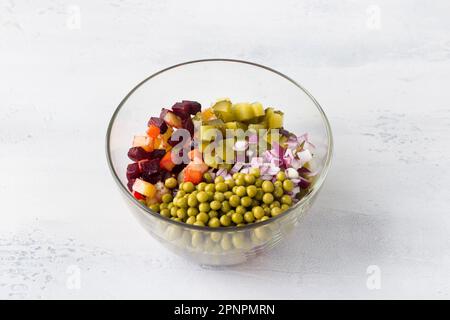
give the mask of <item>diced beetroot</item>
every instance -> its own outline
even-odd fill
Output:
[[[163,134],[167,131],[168,128],[166,123],[165,122],[162,118],[155,117],[151,117],[149,121],[148,122],[148,126],[154,125],[160,129],[160,133]]]
[[[170,110],[163,108],[160,115],[160,118],[164,120],[166,123],[168,125],[175,128],[181,128],[182,125],[181,118],[175,114],[175,113]]]
[[[162,149],[157,149],[153,150],[150,154],[150,158],[153,159],[160,159],[166,154],[166,150]]]
[[[308,180],[304,179],[300,179],[299,186],[301,189],[305,189],[309,187],[311,183]]]
[[[184,100],[181,102],[185,105],[187,105],[187,109],[189,114],[194,115],[201,111],[201,104],[195,101]]]
[[[182,119],[186,119],[191,117],[190,116],[189,110],[187,105],[179,102],[176,102],[172,107],[173,112]]]
[[[130,192],[132,192],[132,187],[135,181],[135,179],[130,179],[127,184],[127,186]]]
[[[139,164],[141,168],[142,175],[148,175],[148,176],[156,173],[160,170],[159,165],[160,159],[153,159],[151,160],[139,162]]]
[[[131,160],[136,161],[144,160],[145,159],[149,159],[150,157],[151,152],[149,152],[145,151],[142,147],[131,147],[128,152],[128,156]]]
[[[177,174],[181,172],[186,166],[186,164],[180,164],[176,165],[172,170],[172,173]]]
[[[192,138],[194,135],[194,124],[191,118],[189,117],[185,119],[183,119],[182,123],[182,127],[187,130],[188,130]]]
[[[127,178],[129,181],[133,179],[139,178],[141,173],[138,163],[132,163],[127,166],[127,170],[126,174]]]

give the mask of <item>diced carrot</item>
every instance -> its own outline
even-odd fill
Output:
[[[186,182],[190,181],[191,182],[195,184],[197,184],[201,182],[203,178],[203,174],[210,168],[205,164],[202,162],[203,163],[199,163],[191,162],[184,170],[184,176],[183,181]]]
[[[167,152],[160,162],[160,167],[164,169],[169,172],[173,171],[172,170],[175,166],[175,164],[172,159],[172,154],[171,152]]]
[[[133,142],[133,147],[142,147],[145,151],[149,152],[153,151],[154,148],[153,143],[153,139],[147,136],[135,136]]]
[[[148,136],[154,139],[156,139],[160,133],[160,129],[157,127],[153,125],[151,125],[148,127],[147,134]]]

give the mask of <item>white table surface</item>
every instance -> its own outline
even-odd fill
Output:
[[[0,298],[178,298],[182,299],[231,298],[238,299],[283,298],[449,298],[450,292],[450,18],[450,1],[284,1],[280,2],[206,1],[62,1],[0,0]],[[302,225],[290,239],[269,253],[243,265],[222,269],[204,268],[181,259],[162,247],[143,230],[128,212],[106,166],[104,139],[109,118],[119,102],[135,84],[155,71],[180,62],[208,57],[224,57],[248,60],[271,66],[299,81],[319,100],[331,120],[335,138],[335,155],[332,169],[318,200]],[[368,267],[374,265],[381,287],[367,286]]]

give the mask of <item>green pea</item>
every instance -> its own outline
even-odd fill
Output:
[[[282,182],[283,181],[286,179],[286,175],[285,172],[281,171],[277,173],[276,178],[277,180]]]
[[[275,187],[274,193],[273,193],[276,198],[280,198],[284,195],[284,191],[282,187]]]
[[[255,186],[259,188],[261,187],[264,181],[265,180],[259,179],[257,179],[255,183]]]
[[[281,207],[282,211],[284,211],[290,208],[290,205],[284,204],[283,203]]]
[[[246,225],[245,223],[240,223],[236,225],[238,227],[242,227]]]
[[[160,208],[159,204],[153,204],[152,206],[151,204],[149,208],[154,211],[157,212],[161,211],[160,210]]]
[[[212,201],[214,198],[214,192],[210,191],[206,191],[208,197],[208,201]]]
[[[292,205],[292,198],[288,195],[284,195],[283,197],[282,195],[281,202],[282,204],[291,205]]]
[[[227,213],[231,210],[231,206],[229,201],[226,201],[222,202],[221,210],[223,213]]]
[[[246,188],[246,192],[247,194],[250,198],[254,198],[256,196],[257,192],[258,191],[256,186],[252,185]]]
[[[227,215],[224,215],[220,217],[220,221],[221,225],[226,227],[229,226],[230,226],[231,222],[230,216],[229,218]]]
[[[173,217],[177,217],[177,212],[179,208],[177,207],[171,207],[173,208],[169,209],[170,211],[170,215]]]
[[[176,179],[172,177],[165,180],[165,187],[166,187],[170,189],[176,188],[178,184],[177,179]]]
[[[221,176],[217,176],[214,181],[215,184],[217,184],[221,182],[222,182],[226,181],[223,179],[225,178]]]
[[[208,200],[208,194],[204,191],[200,191],[197,195],[197,197],[196,195],[198,201],[202,203],[207,202]]]
[[[262,185],[262,190],[266,193],[272,193],[274,190],[274,186],[272,182],[270,181],[264,181]]]
[[[229,210],[226,214],[227,216],[231,218],[232,214],[236,213],[235,212],[234,210]]]
[[[190,217],[195,216],[199,213],[198,208],[196,208],[190,207],[192,208],[188,208],[187,211],[187,215]]]
[[[218,192],[217,191],[214,195],[214,200],[221,202],[225,200],[225,196],[224,193]]]
[[[173,202],[171,202],[167,204],[167,208],[170,210],[174,205]]]
[[[186,193],[182,190],[178,190],[176,197],[180,198],[184,197]]]
[[[271,213],[272,217],[278,216],[278,215],[282,213],[282,212],[281,208],[277,207],[275,207],[271,209]]]
[[[204,182],[202,182],[198,184],[196,188],[197,188],[198,191],[204,191],[207,184]]]
[[[255,218],[252,212],[249,211],[245,213],[244,216],[244,220],[249,223],[251,223],[255,221]]]
[[[232,207],[237,207],[240,203],[240,197],[236,195],[234,195],[230,197],[229,202]]]
[[[210,218],[218,217],[219,215],[217,211],[213,210],[210,210],[208,214]]]
[[[262,207],[258,206],[257,207],[253,207],[252,210],[253,214],[256,219],[261,219],[265,214],[264,209]]]
[[[245,186],[245,182],[244,178],[240,177],[239,178],[235,180],[235,184],[238,186]]]
[[[227,184],[228,190],[231,190],[235,185],[235,183],[233,179],[229,179],[225,181],[226,186]]]
[[[243,215],[236,212],[232,215],[231,221],[232,220],[235,224],[239,224],[242,223],[243,219]]]
[[[256,181],[255,176],[254,176],[250,174],[246,174],[244,178],[245,181],[247,185],[253,185],[255,182]]]
[[[290,180],[285,180],[283,183],[283,189],[288,192],[290,192],[294,189],[294,185],[292,181]]]
[[[209,219],[209,215],[205,212],[200,212],[196,217],[196,221],[200,221],[204,223],[206,223]]]
[[[265,221],[269,219],[269,217],[267,216],[265,216],[261,218],[261,221]]]
[[[271,203],[270,206],[271,209],[275,207],[281,207],[281,205],[279,201],[275,201]]]
[[[258,178],[260,175],[260,169],[258,168],[251,168],[249,172],[252,175],[256,178]]]
[[[232,193],[236,193],[236,192],[238,188],[238,186],[234,186],[232,189]]]
[[[208,226],[214,228],[220,227],[220,220],[216,217],[214,217],[210,219],[208,223]]]
[[[169,209],[163,209],[160,211],[160,215],[161,215],[167,218],[170,218],[171,216]]]
[[[241,198],[241,205],[245,207],[247,207],[251,206],[252,203],[252,199],[250,197],[246,196],[246,197]]]
[[[263,208],[265,212],[265,215],[269,216],[271,212],[271,208],[268,206],[264,207]]]
[[[262,200],[265,204],[269,204],[273,202],[274,200],[274,196],[270,193],[265,193],[262,199]]]
[[[234,173],[232,177],[235,181],[236,180],[240,177],[240,174],[238,173]]]
[[[260,202],[258,200],[254,199],[252,199],[252,202],[251,207],[255,207],[260,205]]]
[[[216,190],[217,191],[222,192],[226,192],[228,189],[228,187],[226,183],[224,182],[220,182],[218,183],[217,183],[215,188]]]
[[[274,182],[274,187],[277,188],[277,187],[282,188],[283,187],[283,183],[282,182],[277,180],[277,181]]]
[[[220,204],[222,203],[216,200],[212,201],[210,204],[210,208],[213,210],[218,210],[220,209],[222,204]]]
[[[191,224],[191,225],[195,223],[196,221],[196,217],[194,216],[189,216],[186,221],[187,224]]]
[[[182,219],[186,218],[187,214],[186,209],[182,208],[181,208],[177,210],[177,217],[181,219]]]
[[[264,191],[262,189],[258,188],[255,197],[256,200],[261,201],[263,197],[264,193]]]
[[[172,217],[171,219],[176,221],[180,222],[183,220],[177,217]]]
[[[185,198],[180,198],[179,200],[178,198],[176,205],[181,208],[187,208],[188,206],[187,199]]]
[[[205,223],[201,221],[195,221],[193,224],[193,225],[198,226],[204,227],[205,225]]]
[[[190,182],[187,182],[183,183],[183,190],[188,193],[193,192],[195,189],[195,187],[193,183],[189,181]]]
[[[225,199],[229,200],[230,198],[233,194],[233,192],[229,191],[228,191],[224,193]]]
[[[198,201],[196,196],[191,194],[192,195],[189,195],[187,202],[189,207],[196,207],[198,205]]]
[[[165,217],[170,217],[170,213],[169,209],[162,209],[160,213],[160,215],[161,215]]]
[[[208,192],[215,192],[215,185],[213,184],[208,184],[207,186],[206,184],[205,191]]]
[[[163,209],[168,209],[168,204],[166,203],[161,203],[160,206],[161,211]]]
[[[242,197],[246,195],[246,188],[243,186],[239,186],[236,188],[236,192],[235,192],[237,196]]]
[[[243,215],[247,211],[245,207],[243,206],[238,206],[237,208],[236,206],[235,212],[236,212]]]
[[[199,206],[199,211],[202,212],[209,212],[210,210],[210,204],[205,202],[203,204],[202,202]]]
[[[210,172],[205,172],[207,173],[204,173],[203,177],[206,182],[211,183],[213,182],[213,180],[212,176]]]

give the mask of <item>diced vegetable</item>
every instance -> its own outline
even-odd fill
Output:
[[[137,192],[142,195],[152,198],[155,194],[156,193],[156,189],[154,185],[145,181],[141,179],[136,179],[132,187],[133,191]]]
[[[182,122],[180,117],[178,116],[173,112],[167,109],[162,109],[161,113],[160,118],[164,120],[168,126],[174,127],[177,128],[181,128],[182,126]]]
[[[152,126],[152,125],[157,127],[160,129],[160,133],[163,134],[165,133],[168,128],[167,125],[164,120],[159,117],[151,117],[149,121],[148,122],[148,126]]]
[[[148,127],[147,134],[148,136],[154,139],[156,139],[160,133],[160,129],[156,126],[155,125],[151,125]]]
[[[234,121],[234,117],[232,108],[232,104],[230,100],[228,99],[221,99],[223,100],[218,100],[212,107],[213,110],[217,117],[225,122],[227,122]]]
[[[160,163],[160,167],[164,169],[170,173],[175,166],[175,164],[172,160],[172,152],[169,152],[165,154],[165,156],[161,159]]]

